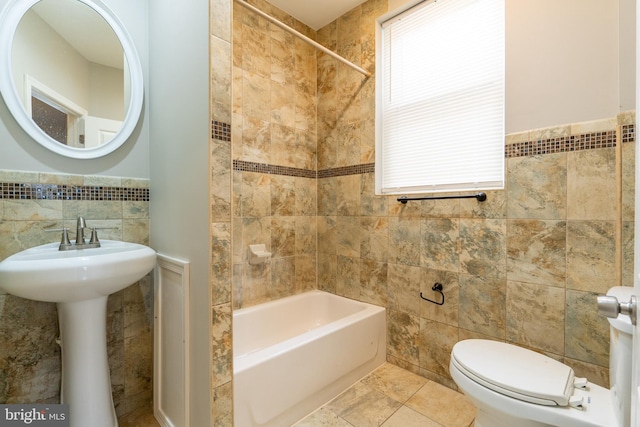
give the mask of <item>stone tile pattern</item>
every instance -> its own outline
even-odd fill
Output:
[[[551,138],[544,140],[517,142],[505,145],[505,158],[539,155],[559,152],[574,151],[617,146],[615,130],[606,132],[596,132],[560,138]],[[233,170],[271,174],[315,178],[323,178],[370,173],[375,173],[375,163],[360,164],[320,170],[319,171],[284,167],[282,166],[234,160],[233,165]],[[621,125],[621,143],[635,142],[635,124]]]
[[[621,276],[616,268],[616,248],[632,238],[633,162],[623,160],[623,193],[626,197],[623,242],[616,242],[616,230],[622,220],[617,206],[615,130],[620,125],[624,141],[633,141],[635,114],[626,112],[615,118],[528,131],[506,137],[506,189],[489,192],[485,203],[470,199],[409,202],[406,206],[394,200],[397,196],[376,196],[373,173],[318,178],[318,288],[387,307],[388,361],[455,389],[448,371],[451,349],[458,340],[479,337],[511,342],[549,355],[574,367],[578,375],[584,375],[606,386],[608,363],[608,323],[595,312],[595,295],[605,293],[619,275],[630,285],[631,258],[627,258]],[[367,80],[325,56],[318,54],[318,171],[372,162],[374,150],[374,79]],[[374,19],[386,12],[386,1],[369,0],[318,31],[318,41],[373,72]],[[443,284],[446,301],[441,307],[419,299],[420,292],[434,300],[440,297],[430,289],[436,281]],[[622,145],[623,159],[633,158],[634,143]]]
[[[463,395],[432,381],[391,364],[386,363],[316,411],[295,424],[294,427],[313,427],[322,426],[349,427],[353,426],[360,427],[374,426],[391,427],[467,427],[472,425],[476,411],[472,403]]]
[[[473,199],[422,201],[402,205],[391,196],[374,195],[374,177],[372,173],[318,179],[318,288],[345,296],[384,306],[388,309],[388,360],[442,384],[456,388],[448,373],[451,348],[457,341],[468,338],[486,338],[509,342],[541,352],[566,363],[596,383],[608,386],[608,323],[595,312],[595,297],[617,283],[632,287],[633,231],[633,163],[635,143],[622,146],[623,189],[616,189],[616,147],[586,149],[540,155],[509,157],[507,162],[505,191],[489,191],[487,201],[481,203]],[[446,305],[438,306],[419,299],[420,291],[430,300],[440,298],[430,289],[436,281],[444,285]],[[624,244],[622,271],[616,269],[617,248]],[[617,191],[623,192],[623,211],[616,207]],[[622,242],[616,236],[616,226],[623,226]]]
[[[386,363],[316,411],[294,424],[295,427],[342,426],[347,427],[360,426],[413,427],[470,426],[475,414],[475,409],[470,401],[463,395],[389,363]],[[120,418],[119,423],[120,427],[159,427],[151,408],[143,408]]]
[[[211,115],[210,165],[211,169],[210,189],[211,219],[210,299],[211,315],[210,335],[210,387],[210,426],[233,426],[232,407],[233,392],[232,383],[232,330],[231,326],[232,312],[232,266],[231,262],[232,216],[232,160],[231,155],[233,129],[231,125],[232,119],[232,24],[233,0],[209,0],[210,9],[211,83],[210,89],[211,101],[210,109]]]
[[[595,313],[595,298],[621,279],[624,285],[632,286],[635,112],[623,113],[614,118],[506,135],[506,189],[488,192],[487,202],[465,199],[411,202],[403,206],[394,196],[377,196],[374,189],[375,78],[367,79],[322,53],[309,53],[294,39],[234,4],[233,9],[231,122],[232,134],[230,159],[221,168],[233,169],[230,202],[231,220],[232,307],[243,307],[314,288],[387,307],[388,361],[435,382],[456,389],[448,373],[451,348],[457,341],[469,338],[486,338],[514,343],[543,353],[572,366],[578,374],[606,387],[608,375],[608,323]],[[367,70],[375,71],[375,18],[387,12],[386,0],[368,0],[314,33],[262,0],[251,2]],[[274,256],[268,264],[253,267],[247,263],[246,247],[251,243],[265,243]],[[432,300],[440,297],[430,289],[435,282],[443,283],[446,303],[441,307],[419,299],[420,292]],[[349,416],[337,401],[326,425],[343,425]],[[225,344],[227,317],[221,317],[216,343]],[[622,161],[623,189],[616,189],[616,162]],[[617,247],[623,247],[622,272],[615,268]],[[615,147],[615,129],[622,128],[622,147]],[[316,173],[316,180],[299,174],[304,170]],[[617,207],[617,192],[623,195],[622,212]],[[394,414],[402,418],[408,409],[400,407]],[[353,390],[353,396],[366,395],[369,391]],[[622,225],[621,242],[615,231]],[[229,153],[222,145],[218,152]],[[228,389],[219,393],[228,398]],[[621,148],[622,160],[615,154]]]
[[[130,241],[148,245],[149,233],[148,180],[114,177],[67,175],[12,171],[0,171],[2,194],[0,198],[0,260],[27,248],[59,240],[59,232],[49,231],[66,227],[74,229],[77,216],[83,215],[91,226],[108,228],[101,231],[101,238]],[[59,335],[56,304],[31,301],[8,295],[2,295],[0,301],[0,403],[58,402],[60,383],[60,347],[55,343]],[[153,344],[153,288],[151,276],[147,276],[137,283],[109,297],[108,306],[107,335],[113,399],[119,416],[152,404]],[[63,189],[71,189],[72,194],[81,193],[83,197],[71,197]]]
[[[622,284],[632,287],[632,206],[622,213],[616,206],[616,160],[615,147],[589,149],[507,159],[506,190],[488,192],[487,202],[479,203],[473,199],[411,202],[403,206],[392,197],[376,196],[373,191],[373,174],[318,179],[318,285],[321,289],[384,306],[388,309],[388,360],[447,386],[455,387],[448,373],[450,350],[461,339],[480,337],[510,342],[547,354],[572,366],[579,373],[606,387],[608,371],[608,323],[596,313],[594,301],[621,277]],[[632,166],[635,144],[622,146],[623,164],[623,194],[633,200],[633,175],[624,171]],[[447,303],[437,306],[419,299],[419,292],[432,299],[439,298],[430,288],[436,282],[443,283]],[[622,273],[616,270],[616,247],[625,243]],[[623,224],[622,242],[616,240],[616,225]]]
[[[244,307],[316,288],[316,122],[317,88],[316,51],[306,43],[239,5],[233,4],[232,109],[232,160],[233,174],[232,226],[233,304],[234,308]],[[250,3],[309,37],[315,38],[315,32],[265,1],[257,0]],[[273,255],[266,264],[252,265],[248,262],[248,248],[249,244],[264,244]]]

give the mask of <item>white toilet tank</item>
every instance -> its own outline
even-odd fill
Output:
[[[631,399],[631,376],[632,354],[632,326],[630,318],[626,315],[620,313],[617,318],[608,318],[610,325],[610,361],[609,365],[610,373],[610,388],[615,412],[620,426],[630,426]],[[607,295],[616,297],[619,302],[627,302],[634,293],[634,288],[617,286],[610,289],[607,293]]]

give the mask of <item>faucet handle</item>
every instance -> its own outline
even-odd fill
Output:
[[[69,228],[63,228],[62,231],[61,245],[71,245],[68,235]]]
[[[50,229],[46,231],[60,231],[62,232],[61,241],[59,246],[59,250],[67,250],[72,247],[72,245],[68,236],[68,231],[70,230],[66,227],[64,227],[60,229]]]
[[[99,245],[100,244],[97,233],[97,227],[92,227],[91,230],[91,232],[89,244],[95,244]]]
[[[97,231],[98,230],[111,229],[115,227],[97,227],[93,226],[95,227],[90,227],[91,231],[90,239],[88,243],[89,245],[93,245],[95,247],[100,247],[100,242],[98,238]]]

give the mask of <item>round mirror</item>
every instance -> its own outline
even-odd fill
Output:
[[[132,133],[138,121],[143,101],[143,82],[141,65],[133,42],[118,18],[100,0],[13,0],[8,2],[0,16],[0,91],[11,113],[24,130],[41,145],[59,154],[74,158],[87,159],[101,157],[120,147]]]

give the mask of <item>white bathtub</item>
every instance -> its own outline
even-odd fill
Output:
[[[233,318],[234,384],[234,425],[238,427],[261,426],[289,426],[333,398],[384,362],[386,357],[386,320],[384,308],[348,299],[320,291],[311,291],[302,294],[234,311]]]

